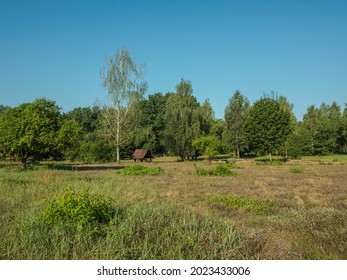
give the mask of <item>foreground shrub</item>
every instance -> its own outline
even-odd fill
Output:
[[[107,198],[101,195],[97,196],[93,196],[86,192],[80,194],[76,193],[72,190],[68,190],[61,196],[54,200],[49,202],[47,206],[39,216],[40,220],[45,224],[49,226],[66,226],[79,231],[90,231],[90,233],[95,234],[101,233],[102,225],[109,223],[116,215],[121,216],[123,211],[115,206],[114,202],[111,198]]]
[[[237,172],[231,170],[228,166],[219,164],[217,167],[208,169],[204,169],[199,167],[194,166],[196,167],[196,174],[199,176],[232,176],[237,175]]]
[[[242,210],[248,212],[255,213],[259,214],[268,212],[273,209],[276,205],[275,201],[267,199],[263,200],[252,198],[240,196],[226,195],[214,195],[207,198],[209,202],[215,205],[226,207],[232,209],[238,210]]]
[[[119,173],[123,175],[158,175],[164,173],[164,170],[160,167],[147,167],[139,165],[135,165],[133,166],[128,166],[121,170]]]

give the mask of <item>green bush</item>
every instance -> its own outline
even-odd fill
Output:
[[[260,214],[265,213],[274,208],[276,205],[275,201],[267,199],[263,200],[258,199],[254,198],[250,198],[241,196],[225,195],[215,195],[207,197],[208,201],[213,204],[237,210],[243,210],[247,212]]]
[[[234,171],[233,171],[226,165],[218,164],[215,168],[205,169],[198,167],[194,166],[196,167],[196,174],[199,176],[233,176],[238,174]]]
[[[113,200],[111,198],[107,198],[102,195],[97,196],[93,196],[86,192],[80,194],[76,193],[72,190],[67,190],[63,195],[50,202],[39,216],[40,220],[45,224],[49,226],[67,226],[79,231],[92,231],[92,233],[101,233],[101,229],[102,225],[109,224],[114,217],[121,218],[125,211],[116,207]]]
[[[158,175],[164,173],[164,170],[160,167],[147,167],[139,165],[136,165],[132,166],[128,166],[121,170],[120,171],[119,173],[123,175]]]

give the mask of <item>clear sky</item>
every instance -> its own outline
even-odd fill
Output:
[[[0,0],[0,104],[14,106],[42,97],[54,100],[66,112],[76,107],[93,106],[97,99],[103,99],[105,95],[100,76],[100,70],[107,56],[113,55],[119,47],[128,47],[135,62],[146,64],[148,88],[147,94],[174,91],[181,78],[191,80],[194,94],[201,103],[208,97],[218,118],[222,118],[228,101],[236,90],[240,90],[252,103],[272,90],[286,97],[294,106],[294,112],[300,120],[310,104],[318,106],[323,102],[330,104],[335,101],[343,108],[347,100],[347,1],[329,0],[325,1],[317,0],[272,0],[255,1],[247,0],[178,0],[166,1],[122,0],[70,1],[58,0],[32,1]]]

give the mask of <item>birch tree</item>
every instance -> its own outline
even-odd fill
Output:
[[[124,145],[128,142],[132,127],[135,122],[130,121],[130,118],[136,115],[136,108],[139,103],[139,100],[145,92],[147,85],[143,78],[144,77],[143,66],[134,64],[136,63],[131,59],[128,49],[120,48],[113,57],[110,57],[108,61],[101,70],[101,76],[103,80],[103,86],[107,91],[107,101],[103,108],[104,126],[106,135],[115,141],[116,151],[116,159],[117,163],[120,163],[120,147]]]

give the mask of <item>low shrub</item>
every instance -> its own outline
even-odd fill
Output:
[[[66,226],[75,230],[91,232],[93,234],[98,234],[102,232],[102,225],[109,224],[115,217],[119,218],[124,214],[124,210],[116,207],[113,200],[111,198],[107,198],[102,195],[97,196],[93,196],[86,192],[81,194],[77,193],[72,190],[67,190],[63,195],[48,203],[45,209],[40,213],[39,218],[42,222],[48,226]]]
[[[164,173],[164,170],[160,167],[147,167],[139,165],[136,165],[132,166],[128,166],[121,170],[120,171],[119,173],[123,175],[158,175]]]
[[[199,176],[232,176],[237,175],[237,172],[236,172],[232,170],[226,165],[219,164],[214,168],[206,169],[195,166],[196,168],[196,174]]]
[[[242,210],[247,212],[259,214],[268,212],[271,210],[273,210],[276,205],[276,202],[272,200],[266,199],[263,200],[259,199],[240,196],[226,195],[213,195],[206,198],[211,203],[215,205],[223,206],[228,208],[238,210]]]

